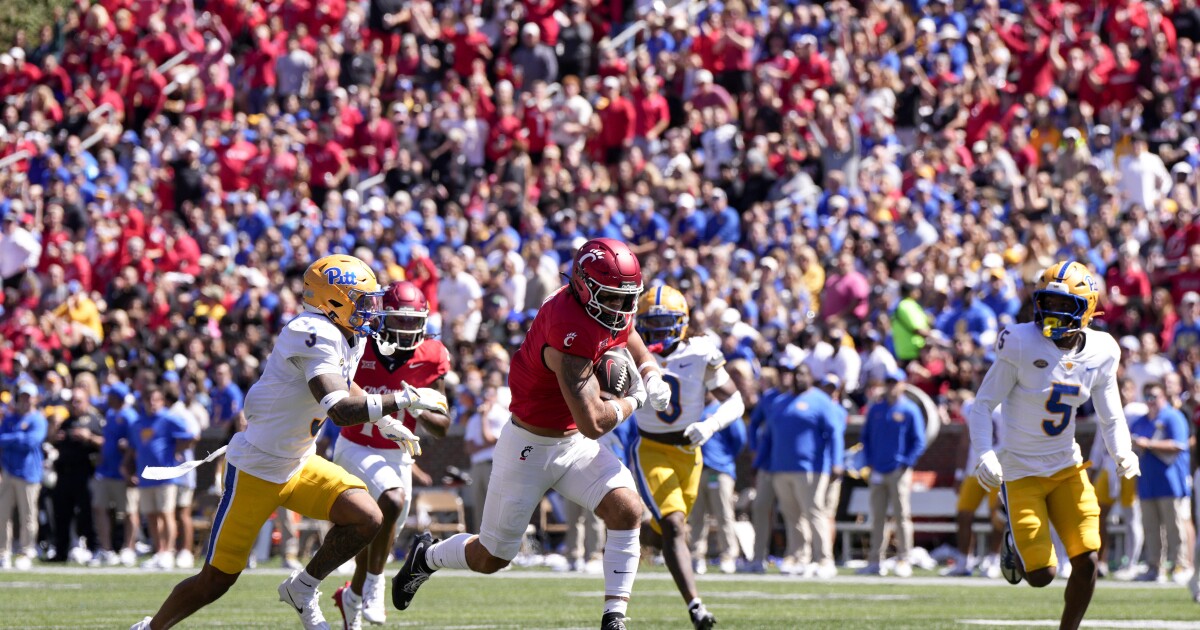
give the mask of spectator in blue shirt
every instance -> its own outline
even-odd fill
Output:
[[[46,418],[37,408],[38,390],[32,383],[24,382],[17,387],[14,409],[0,421],[0,568],[28,569],[31,565],[31,559],[36,556],[35,544],[38,524],[38,510],[37,503],[43,476],[43,461],[42,444],[47,435],[48,427]],[[12,555],[9,550],[9,522],[15,506],[19,522],[11,529],[16,530],[18,542]]]
[[[123,383],[119,382],[107,386],[107,409],[102,430],[102,439],[93,488],[92,506],[100,551],[95,559],[98,565],[112,566],[117,561],[131,567],[136,561],[136,554],[133,549],[140,526],[137,505],[137,490],[129,485],[129,480],[122,472],[122,462],[130,443],[130,429],[138,421],[138,414],[129,403],[131,390]],[[117,519],[124,518],[125,542],[118,555],[113,553],[112,524],[110,510]]]
[[[718,432],[702,446],[703,468],[699,492],[690,516],[691,539],[697,574],[706,573],[709,529],[707,525],[707,517],[710,513],[715,519],[715,529],[718,542],[720,571],[727,574],[735,572],[739,546],[734,532],[735,520],[734,504],[736,475],[736,459],[747,443],[747,427],[743,421],[737,421]],[[705,408],[703,416],[706,420],[714,413],[720,403],[715,400]]]
[[[242,409],[244,397],[242,390],[233,382],[231,368],[228,363],[218,363],[213,375],[214,381],[211,395],[210,426],[217,428],[222,428],[222,433],[228,432],[229,424]]]
[[[194,445],[198,437],[192,432],[183,418],[168,412],[165,393],[157,386],[152,386],[142,393],[146,412],[130,429],[130,443],[132,448],[127,450],[126,460],[128,469],[134,471],[133,481],[139,488],[140,513],[147,520],[155,552],[154,557],[142,565],[146,568],[174,569],[176,528],[175,514],[178,485],[169,480],[152,480],[141,477],[147,467],[171,467],[179,464],[179,455]]]
[[[937,328],[948,339],[953,339],[962,333],[969,334],[976,345],[987,348],[994,344],[998,330],[997,318],[991,308],[976,299],[974,289],[964,288],[960,292],[958,301],[939,317]]]
[[[772,535],[776,501],[770,456],[771,442],[767,420],[774,412],[775,406],[789,396],[782,385],[778,388],[770,388],[763,392],[751,412],[748,430],[749,445],[754,454],[751,467],[755,470],[755,498],[751,510],[751,519],[755,533],[754,552],[746,571],[752,573],[764,573]],[[790,383],[791,374],[790,369],[780,371],[781,380]]]
[[[925,449],[925,419],[920,409],[905,394],[907,375],[902,369],[896,369],[885,378],[887,390],[884,397],[869,407],[862,435],[862,442],[867,464],[871,469],[869,480],[872,521],[871,546],[867,567],[859,572],[871,575],[883,575],[881,564],[885,541],[884,530],[890,507],[894,513],[898,530],[896,576],[909,577],[913,573],[907,558],[914,542],[910,502],[913,467]]]
[[[775,491],[783,514],[788,543],[784,571],[827,579],[837,574],[832,554],[832,539],[824,509],[825,497],[833,464],[829,454],[844,451],[844,432],[839,430],[842,411],[827,393],[816,387],[809,364],[804,362],[795,367],[792,384],[792,397],[778,406],[767,420],[771,437],[770,457]]]
[[[1162,385],[1158,383],[1149,383],[1143,390],[1148,413],[1133,422],[1130,428],[1134,447],[1140,456],[1141,475],[1138,479],[1138,495],[1141,503],[1148,570],[1137,581],[1159,581],[1163,568],[1172,567],[1178,576],[1187,565],[1185,544],[1190,492],[1190,458],[1187,445],[1189,433],[1186,417],[1180,411],[1172,406]],[[1167,565],[1163,565],[1164,539]]]
[[[727,194],[723,189],[714,188],[709,199],[709,210],[704,229],[704,243],[711,246],[730,245],[736,245],[741,240],[740,216],[737,210],[729,204]]]

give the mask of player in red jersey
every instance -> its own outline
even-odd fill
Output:
[[[638,565],[642,505],[630,472],[609,449],[595,441],[614,429],[650,399],[658,408],[665,409],[671,396],[648,349],[630,325],[643,287],[640,263],[625,244],[611,239],[594,239],[584,244],[576,254],[570,284],[546,299],[512,362],[508,383],[512,391],[512,419],[495,446],[492,477],[485,501],[480,535],[458,534],[435,544],[427,532],[418,538],[393,584],[393,604],[404,611],[418,588],[439,568],[456,568],[491,574],[505,567],[516,556],[527,524],[546,491],[551,488],[596,514],[608,527],[604,556],[605,601],[602,629],[623,630],[626,608]],[[606,351],[625,348],[636,366],[645,366],[643,378],[632,378],[633,387],[623,398],[604,399],[593,370],[596,363]]]
[[[374,540],[357,555],[353,580],[335,593],[334,599],[343,615],[345,630],[360,628],[363,619],[376,625],[386,622],[382,574],[394,540],[396,524],[406,521],[412,493],[412,458],[421,453],[419,438],[398,442],[383,436],[373,424],[343,427],[335,448],[334,461],[364,482],[382,510],[383,522]],[[444,395],[444,377],[450,370],[449,353],[440,341],[425,338],[425,326],[430,312],[423,293],[412,282],[397,282],[386,288],[382,301],[384,319],[381,332],[370,338],[354,378],[355,383],[370,395],[406,390],[406,386],[430,388]],[[409,409],[402,422],[409,432],[415,431],[418,420],[431,433],[439,437],[445,435],[451,419],[442,413]]]

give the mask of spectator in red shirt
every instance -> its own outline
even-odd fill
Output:
[[[1133,59],[1128,45],[1119,42],[1114,49],[1115,62],[1104,86],[1104,92],[1107,97],[1107,102],[1124,106],[1135,101],[1138,97],[1138,76],[1140,68],[1139,62]]]
[[[736,119],[737,111],[736,103],[730,94],[722,87],[713,83],[713,75],[710,71],[701,69],[695,73],[695,90],[689,102],[685,105],[685,109],[699,111],[712,107],[719,107],[728,110],[731,121]]]
[[[603,152],[603,161],[612,171],[624,159],[627,151],[632,145],[636,130],[636,114],[633,104],[621,94],[621,80],[616,77],[608,77],[603,80],[603,95],[608,104],[598,110],[600,125],[600,147]]]
[[[142,37],[138,44],[138,49],[146,51],[158,66],[162,64],[176,55],[180,49],[179,42],[173,34],[167,31],[166,24],[161,16],[155,15],[150,21],[149,33]]]
[[[258,149],[256,145],[246,140],[243,132],[240,128],[236,128],[228,144],[216,150],[219,169],[218,174],[223,192],[231,192],[248,190],[252,182],[251,178],[252,172],[248,165],[258,156]]]
[[[25,52],[22,48],[14,47],[9,54],[13,62],[12,71],[3,80],[9,84],[4,90],[5,93],[18,96],[18,103],[22,102],[22,97],[28,93],[32,87],[42,80],[42,71],[36,66],[25,61]]]
[[[1151,286],[1149,277],[1139,261],[1140,245],[1132,240],[1121,243],[1117,263],[1109,267],[1104,278],[1108,289],[1108,304],[1105,310],[1105,320],[1112,322],[1120,320],[1125,316],[1126,309],[1142,310],[1149,303],[1151,295]]]
[[[636,113],[635,142],[649,155],[656,153],[659,139],[670,123],[670,110],[666,99],[660,92],[662,81],[660,77],[650,75],[635,88],[632,95]]]
[[[309,164],[311,200],[323,209],[326,197],[331,190],[339,189],[346,176],[350,174],[350,164],[341,145],[333,139],[333,128],[329,122],[323,121],[318,126],[311,141],[305,148],[305,156]]]
[[[155,64],[155,60],[144,51],[139,50],[140,66],[131,79],[130,84],[131,97],[129,101],[131,105],[132,114],[129,125],[135,130],[141,131],[146,121],[155,119],[163,109],[166,98],[164,91],[167,85],[165,77],[159,73]]]
[[[473,66],[476,59],[490,60],[493,56],[491,48],[491,43],[486,35],[478,31],[478,19],[471,15],[461,22],[463,30],[453,35],[454,55],[453,69],[462,77],[470,76],[473,71]]]
[[[545,82],[540,81],[533,84],[531,92],[527,98],[524,109],[522,122],[524,138],[530,158],[533,164],[541,164],[543,155],[549,141],[549,135],[554,123],[554,114],[550,109],[551,103]]]
[[[357,126],[354,137],[353,164],[365,175],[372,175],[382,172],[384,164],[393,160],[398,148],[395,129],[391,121],[382,116],[383,106],[379,99],[373,97],[369,103],[367,118]]]
[[[752,50],[755,44],[755,28],[746,17],[746,10],[742,2],[735,1],[727,3],[721,15],[722,26],[719,37],[714,46],[714,52],[721,57],[721,69],[716,78],[718,83],[737,99],[752,92]]]

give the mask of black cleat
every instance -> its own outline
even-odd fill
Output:
[[[717,623],[715,616],[706,609],[703,604],[698,604],[689,610],[689,614],[695,630],[711,630]]]
[[[408,608],[417,590],[432,574],[435,570],[429,569],[425,561],[426,552],[430,546],[436,542],[428,531],[417,536],[401,569],[393,579],[392,588],[392,602],[395,608],[402,611]]]
[[[1010,529],[1005,532],[1002,545],[1000,561],[1000,567],[1003,577],[1011,584],[1015,585],[1020,583],[1024,576],[1024,572],[1015,550],[1015,543]]]
[[[622,613],[616,612],[610,612],[604,614],[602,618],[601,630],[627,630],[625,623],[626,617]]]

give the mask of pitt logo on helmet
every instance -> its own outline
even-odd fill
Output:
[[[331,285],[356,285],[358,282],[357,274],[353,271],[346,271],[336,267],[332,267],[325,270],[326,281]]]
[[[1099,296],[1097,284],[1087,267],[1078,262],[1068,260],[1056,263],[1045,270],[1040,278],[1039,289],[1034,292],[1034,319],[1042,328],[1043,336],[1058,340],[1075,333],[1088,326],[1095,315]]]

